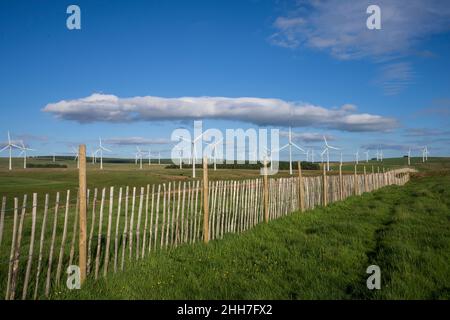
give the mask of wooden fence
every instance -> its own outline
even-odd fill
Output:
[[[302,177],[300,171],[298,176],[286,178],[261,178],[237,181],[207,181],[207,186],[201,180],[172,182],[142,187],[115,187],[87,190],[87,277],[97,279],[122,270],[130,263],[142,259],[157,251],[211,239],[220,239],[227,233],[241,233],[266,220],[273,220],[297,211],[307,210],[366,192],[370,192],[386,185],[402,185],[408,181],[411,169],[401,169],[384,172],[344,175],[329,175]],[[68,190],[53,196],[33,194],[30,199],[26,194],[21,198],[1,198],[0,233],[0,287],[6,299],[36,299],[56,294],[61,286],[65,286],[65,273],[68,266],[78,263],[78,237],[79,231],[78,211],[79,199],[77,191]],[[209,193],[204,205],[203,194],[205,189]]]

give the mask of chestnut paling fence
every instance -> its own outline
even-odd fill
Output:
[[[328,175],[302,177],[301,173],[296,177],[241,180],[208,181],[208,211],[203,206],[204,181],[172,182],[142,187],[115,187],[87,190],[87,278],[107,277],[108,272],[119,272],[134,261],[140,260],[157,251],[202,241],[207,229],[209,239],[220,239],[227,233],[241,233],[266,220],[273,220],[297,211],[307,210],[389,185],[402,185],[409,181],[409,175],[413,170],[407,168],[384,172],[344,175]],[[11,199],[1,197],[0,226],[0,289],[5,299],[36,299],[48,296],[66,284],[66,270],[69,265],[78,265],[78,239],[79,233],[78,204],[79,200],[77,191],[68,190],[62,193],[39,195],[35,193]],[[208,214],[209,229],[204,228],[205,210]]]

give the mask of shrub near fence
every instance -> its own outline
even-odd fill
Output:
[[[408,181],[411,168],[384,172],[327,176],[324,171],[323,176],[301,177],[301,170],[298,176],[287,178],[268,178],[266,192],[263,178],[235,181],[208,181],[206,189],[202,181],[172,182],[138,188],[134,187],[111,187],[87,191],[87,278],[106,277],[109,272],[118,272],[124,269],[128,263],[142,259],[156,251],[205,240],[205,229],[208,233],[208,240],[220,239],[227,233],[241,233],[264,221],[266,212],[269,221],[294,212],[307,210],[356,195],[372,191],[387,185],[402,185]],[[32,194],[31,200],[27,195],[13,199],[1,198],[0,231],[0,287],[6,299],[34,299],[47,297],[66,282],[65,272],[69,265],[78,264],[78,196],[76,191],[68,190],[53,196]],[[208,190],[208,211],[203,208],[203,190]],[[204,211],[209,212],[208,223],[204,226]]]

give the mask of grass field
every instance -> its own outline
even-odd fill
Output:
[[[0,158],[0,196],[12,197],[35,192],[42,194],[47,193],[63,192],[68,189],[74,190],[78,185],[78,172],[76,168],[76,162],[72,160],[59,160],[55,163],[67,165],[68,168],[37,168],[23,169],[22,159],[13,159],[14,171],[8,171],[8,158]],[[175,169],[166,169],[164,164],[143,165],[145,169],[141,170],[133,164],[104,163],[105,170],[99,170],[99,164],[94,165],[88,162],[88,187],[131,186],[141,187],[150,184],[180,180],[185,181],[192,180],[192,170],[187,165],[183,170]],[[211,169],[209,173],[210,180],[225,179],[247,179],[259,176],[259,170],[235,170],[219,169],[215,172]],[[369,172],[372,166],[389,169],[405,166],[405,158],[384,159],[382,164],[376,161],[362,162],[358,168],[361,173],[365,164]],[[445,158],[429,158],[427,165],[434,167],[443,165],[449,161]],[[352,173],[354,169],[354,163],[344,163],[343,167],[344,173]],[[28,163],[46,164],[52,161],[46,160],[29,159]],[[338,164],[331,163],[331,174],[336,174],[338,170]],[[319,171],[309,170],[304,172],[305,175],[315,175],[322,173]],[[421,163],[421,158],[412,158],[412,165],[417,164],[424,167]],[[289,172],[283,169],[277,176],[288,176]],[[197,178],[201,178],[202,170],[197,168]]]
[[[390,186],[375,192],[301,214],[297,213],[255,228],[241,235],[227,235],[224,240],[210,242],[208,246],[201,244],[181,247],[168,252],[161,252],[136,265],[130,267],[124,272],[96,282],[89,281],[82,290],[56,293],[51,298],[72,299],[450,299],[450,166],[448,160],[441,163],[430,163],[420,168],[422,172],[404,187]],[[381,290],[369,291],[366,287],[366,268],[374,263],[381,268]]]
[[[448,258],[439,251],[449,240],[444,230],[449,229],[448,200],[439,198],[449,189],[450,158],[431,158],[424,165],[417,159],[415,166],[419,171],[415,180],[405,188],[389,187],[375,194],[367,194],[324,209],[314,210],[302,215],[296,214],[282,220],[271,222],[269,226],[261,226],[241,236],[227,236],[224,241],[212,242],[209,247],[198,245],[191,247],[183,247],[173,251],[154,252],[145,262],[133,266],[125,273],[112,278],[108,275],[108,282],[88,283],[86,290],[51,296],[57,298],[241,298],[371,298],[365,290],[363,265],[370,259],[381,256],[386,266],[391,267],[398,262],[397,254],[406,256],[427,250],[433,268],[440,257]],[[12,197],[39,191],[41,207],[43,192],[49,192],[53,200],[55,191],[77,188],[77,169],[74,161],[57,161],[70,167],[66,169],[36,169],[8,171],[3,168],[0,172],[0,196],[7,195],[11,204]],[[172,181],[191,180],[191,169],[165,169],[164,165],[145,166],[143,171],[132,164],[108,164],[103,171],[91,165],[88,170],[89,187],[136,186]],[[255,170],[224,170],[210,171],[211,179],[240,179],[257,177],[259,172]],[[423,232],[423,241],[433,241],[430,248],[413,244],[404,247],[402,239],[409,233]],[[383,162],[385,168],[401,168],[403,159],[388,159]],[[402,277],[413,277],[412,265],[401,265],[399,273]],[[385,243],[402,252],[389,256],[390,263],[384,255]],[[440,272],[450,277],[447,267],[441,265],[433,272]],[[348,173],[353,172],[353,164],[343,164]],[[6,270],[0,273],[1,287],[5,282]],[[9,250],[4,250],[1,261],[8,260]],[[421,269],[423,263],[413,261],[419,265],[419,272],[429,273],[428,269]],[[396,292],[391,296],[375,296],[380,298],[403,297]],[[318,175],[321,171],[306,171],[305,175]],[[62,219],[58,219],[58,236],[62,230]],[[29,220],[24,227],[28,235],[31,227]],[[317,270],[332,273],[328,275],[320,274],[316,280]],[[333,163],[331,174],[336,174],[338,166]],[[8,213],[4,220],[10,224],[12,216]],[[47,227],[46,240],[51,236],[51,228]],[[369,162],[367,169],[371,170],[372,163],[375,167],[380,163]],[[10,230],[6,230],[5,239],[11,239]],[[409,297],[426,297],[413,292]],[[288,171],[282,171],[278,176],[288,176]],[[389,238],[388,230],[398,238]],[[216,290],[216,286],[224,286],[224,291]],[[409,213],[408,219],[403,219],[404,212]],[[204,269],[212,274],[201,274]],[[42,218],[39,210],[38,225]],[[71,212],[69,225],[75,211]],[[291,282],[301,287],[291,287]],[[339,276],[343,279],[329,280]],[[346,287],[343,294],[341,284]],[[199,169],[198,178],[203,174]],[[291,278],[299,276],[298,281]],[[440,236],[433,238],[434,233]],[[429,286],[435,290],[434,284]],[[392,223],[398,220],[402,223]]]

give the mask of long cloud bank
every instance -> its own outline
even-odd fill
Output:
[[[112,95],[95,93],[88,97],[71,100],[64,100],[46,105],[42,111],[50,113],[60,119],[75,121],[82,123],[104,122],[121,123],[143,121],[151,121],[209,119],[239,121],[262,126],[270,125],[277,126],[310,127],[333,129],[355,132],[372,131],[387,131],[397,127],[398,123],[395,119],[366,113],[357,113],[356,106],[348,104],[344,105],[339,108],[327,108],[306,103],[290,102],[279,99],[275,99],[248,97],[233,98],[221,97],[191,97],[169,98],[150,96],[123,98]]]

